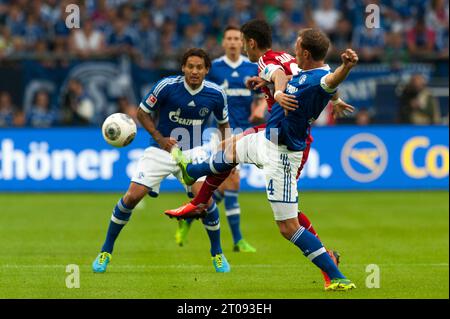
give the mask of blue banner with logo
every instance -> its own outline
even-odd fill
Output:
[[[312,131],[314,139],[308,161],[300,177],[299,190],[398,190],[419,189],[423,190],[448,189],[449,167],[449,144],[448,127],[442,126],[427,127],[417,126],[382,126],[366,127],[347,126],[343,127],[314,127]],[[92,128],[86,129],[54,128],[56,129],[0,129],[0,192],[49,191],[122,191],[126,190],[139,158],[148,144],[148,135],[144,130],[140,129],[134,142],[125,148],[113,148],[103,140],[100,129]],[[251,165],[243,165],[241,169],[241,179],[242,191],[265,189],[265,180],[261,170]],[[172,175],[162,183],[161,191],[183,191],[183,187]]]

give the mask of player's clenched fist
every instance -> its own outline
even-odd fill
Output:
[[[346,67],[351,68],[355,66],[359,59],[358,56],[354,50],[350,49],[346,49],[341,55],[341,58],[343,63]]]

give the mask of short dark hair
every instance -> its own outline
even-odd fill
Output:
[[[192,56],[196,56],[201,58],[204,60],[205,66],[208,69],[210,69],[211,65],[211,60],[209,56],[206,52],[206,51],[200,48],[191,48],[185,52],[182,58],[181,65],[184,66],[186,65],[188,58]]]
[[[318,29],[309,28],[299,31],[298,36],[302,38],[301,44],[302,48],[310,52],[313,60],[318,61],[324,60],[327,54],[330,45],[330,41],[327,35]]]
[[[228,31],[232,30],[239,31],[240,33],[240,28],[234,25],[229,25],[224,29],[223,34],[224,34]]]
[[[272,44],[272,31],[270,26],[267,21],[260,19],[253,19],[243,25],[240,29],[246,39],[253,39],[257,42],[258,48],[263,49],[267,49],[271,48]]]

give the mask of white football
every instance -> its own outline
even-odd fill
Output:
[[[135,123],[131,117],[126,114],[122,113],[114,113],[107,117],[102,126],[102,131],[103,137],[107,143],[115,147],[123,147],[129,144],[133,141],[135,137],[137,132],[137,128]]]

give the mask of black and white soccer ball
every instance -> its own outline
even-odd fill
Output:
[[[137,129],[136,124],[132,118],[126,114],[122,113],[114,113],[107,117],[104,122],[102,126],[102,131],[103,137],[107,143],[115,147],[123,147],[129,145],[134,139],[137,133]]]

